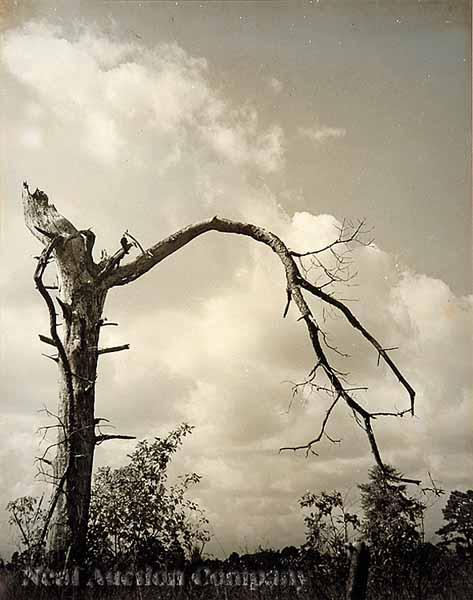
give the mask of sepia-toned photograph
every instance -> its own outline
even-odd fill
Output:
[[[471,0],[0,0],[0,400],[0,600],[467,600],[473,597],[473,284],[471,123],[472,9]]]

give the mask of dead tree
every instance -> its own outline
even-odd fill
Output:
[[[190,225],[144,250],[134,237],[126,232],[113,256],[104,255],[97,263],[93,257],[95,235],[90,229],[79,230],[56,210],[44,192],[37,190],[31,194],[26,182],[22,193],[26,225],[43,246],[34,275],[35,283],[47,306],[50,324],[49,335],[41,334],[40,339],[56,351],[50,356],[57,364],[59,375],[58,439],[54,445],[56,452],[50,479],[55,483],[49,511],[47,546],[52,554],[79,563],[85,552],[95,446],[105,441],[132,437],[98,433],[94,406],[98,357],[105,353],[129,349],[127,345],[110,348],[99,348],[100,329],[109,323],[101,316],[109,289],[131,283],[197,237],[211,231],[246,236],[269,247],[276,255],[284,270],[287,295],[283,317],[287,315],[291,302],[297,308],[299,319],[305,326],[315,355],[313,367],[306,381],[298,385],[308,385],[331,395],[331,403],[317,436],[302,445],[281,450],[314,452],[312,447],[325,436],[331,439],[325,430],[333,409],[339,402],[343,402],[366,433],[371,451],[377,464],[384,468],[373,429],[373,421],[380,416],[402,416],[407,413],[414,414],[415,393],[389,354],[390,348],[385,348],[367,331],[344,302],[336,298],[327,286],[349,279],[344,249],[352,242],[356,242],[362,226],[352,227],[348,236],[344,227],[331,245],[304,253],[292,251],[273,233],[255,225],[217,217]],[[351,326],[359,332],[385,362],[407,393],[409,400],[408,408],[399,412],[371,413],[354,398],[353,392],[329,358],[330,351],[335,349],[329,343],[304,295],[315,297],[324,306],[340,312]],[[51,261],[55,262],[57,274],[57,295],[54,300],[48,287],[43,282],[43,275]],[[306,259],[323,274],[324,281],[316,283],[309,282]],[[321,257],[328,251],[336,261],[328,268]],[[130,262],[124,260],[134,246],[140,254]],[[62,320],[61,336],[58,332],[58,317]],[[43,457],[43,463],[48,465],[48,460]]]

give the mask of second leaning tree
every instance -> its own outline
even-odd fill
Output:
[[[37,190],[32,194],[26,182],[23,187],[23,204],[26,225],[43,246],[34,275],[35,283],[47,306],[50,322],[49,336],[41,335],[39,339],[55,348],[55,353],[51,358],[57,362],[59,372],[58,433],[54,462],[42,456],[42,466],[54,485],[44,530],[48,551],[58,559],[80,563],[85,556],[94,454],[97,444],[114,439],[131,437],[124,435],[105,435],[100,432],[95,414],[95,386],[98,360],[101,354],[122,350],[128,347],[99,348],[100,329],[107,324],[102,315],[108,290],[131,283],[197,237],[211,231],[245,236],[265,245],[275,253],[283,269],[287,293],[284,318],[293,302],[299,314],[298,321],[304,322],[314,353],[314,363],[304,384],[325,391],[332,400],[316,436],[299,446],[280,450],[304,450],[308,453],[325,434],[325,428],[333,410],[342,401],[366,432],[371,451],[380,470],[385,469],[372,426],[375,417],[414,414],[415,392],[389,354],[389,350],[370,334],[346,305],[327,290],[327,284],[339,280],[345,268],[343,254],[338,249],[358,240],[362,225],[341,230],[338,237],[328,246],[302,253],[290,250],[281,239],[269,231],[253,224],[216,217],[190,225],[180,230],[145,250],[133,239],[140,254],[132,260],[124,261],[133,246],[124,235],[115,254],[96,261],[93,256],[95,236],[91,229],[79,230],[57,211],[44,192]],[[327,352],[331,347],[304,295],[311,296],[339,311],[350,326],[358,331],[386,363],[408,395],[408,407],[400,412],[371,413],[355,399],[350,388],[330,361]],[[310,282],[302,265],[303,257],[313,257],[325,272],[326,283],[318,285]],[[57,294],[54,299],[43,280],[43,276],[50,262],[55,262],[58,282]],[[326,267],[318,257],[328,250],[335,259],[334,268]],[[58,330],[58,314],[62,319],[61,336]],[[419,481],[403,479],[413,483]]]

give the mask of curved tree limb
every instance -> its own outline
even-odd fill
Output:
[[[400,370],[381,345],[358,320],[343,302],[326,293],[303,277],[294,259],[294,255],[279,237],[268,231],[252,224],[234,221],[215,216],[211,219],[194,224],[180,230],[151,247],[144,253],[128,264],[117,266],[116,258],[112,257],[109,265],[105,266],[102,283],[108,288],[125,285],[139,278],[156,265],[202,234],[212,231],[244,235],[266,245],[276,253],[281,262],[285,272],[287,285],[287,301],[284,313],[286,315],[291,300],[298,307],[301,319],[305,322],[317,361],[316,365],[321,366],[337,399],[343,399],[365,431],[376,463],[385,471],[385,467],[383,463],[372,426],[372,422],[380,413],[370,413],[356,401],[342,382],[341,375],[330,363],[322,347],[320,339],[325,337],[302,293],[303,289],[311,293],[327,304],[333,306],[342,312],[353,327],[358,330],[383,358],[404,388],[408,391],[411,403],[410,412],[414,414],[415,391],[402,374]],[[304,445],[286,449],[305,449],[310,452],[313,445],[321,439],[335,401],[323,423],[321,435]],[[421,483],[417,480],[402,479],[411,483]]]

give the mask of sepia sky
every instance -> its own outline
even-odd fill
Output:
[[[399,347],[393,356],[417,391],[417,417],[375,423],[384,458],[410,476],[428,480],[428,472],[446,490],[472,488],[472,349],[470,3],[433,1],[229,2],[19,2],[0,2],[1,172],[1,331],[0,554],[9,555],[15,544],[3,507],[11,498],[40,492],[33,463],[41,439],[34,431],[48,421],[38,412],[43,405],[55,410],[55,365],[43,357],[37,333],[48,333],[47,311],[31,280],[39,245],[23,225],[20,184],[27,179],[32,189],[39,187],[78,228],[92,227],[97,236],[96,248],[115,251],[126,228],[146,246],[188,224],[214,215],[251,221],[275,232],[294,250],[315,250],[333,239],[343,219],[366,218],[376,245],[354,248],[356,286],[339,286],[338,294],[386,347]],[[291,381],[301,381],[311,368],[312,358],[305,331],[293,310],[284,321],[285,288],[282,269],[272,253],[250,240],[213,233],[198,239],[133,284],[110,292],[104,315],[121,325],[104,330],[103,344],[130,343],[132,350],[100,358],[96,415],[110,419],[118,432],[144,438],[164,434],[184,420],[196,426],[175,463],[176,472],[196,471],[204,477],[193,493],[208,512],[214,537],[208,549],[217,554],[302,543],[304,530],[298,500],[304,492],[339,489],[356,502],[356,484],[365,481],[372,461],[365,435],[340,404],[328,430],[341,444],[321,443],[318,456],[278,452],[279,447],[303,443],[317,434],[329,400],[319,395],[291,399]],[[408,401],[392,376],[340,317],[329,312],[324,326],[333,344],[352,355],[341,363],[353,384],[370,388],[356,397],[369,408],[402,409]],[[109,442],[97,449],[97,464],[121,465],[134,443]],[[428,513],[429,532],[439,526],[440,502]]]

